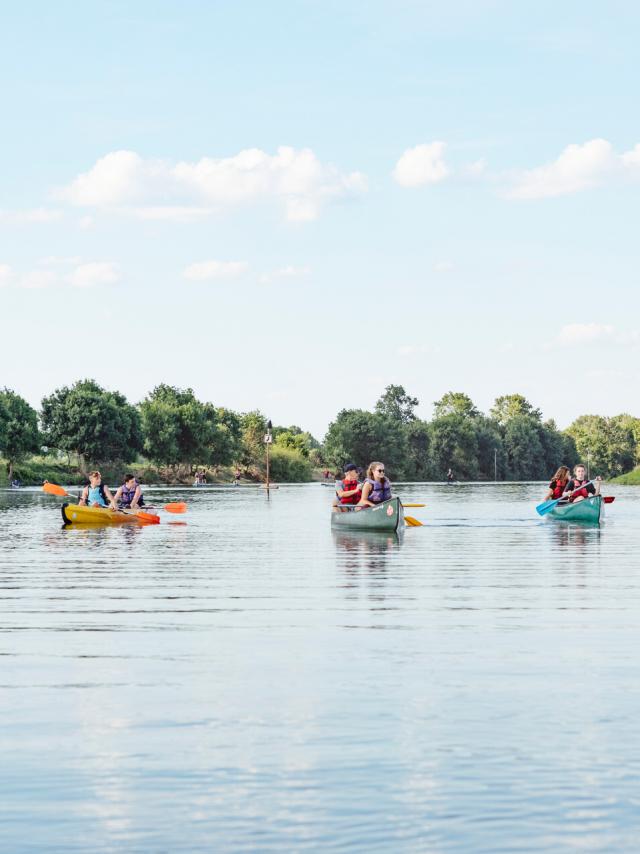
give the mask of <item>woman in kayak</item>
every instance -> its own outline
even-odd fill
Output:
[[[89,473],[89,484],[84,487],[78,504],[82,506],[99,507],[110,507],[115,510],[116,508],[114,497],[108,487],[102,483],[101,475],[99,471],[94,471]]]
[[[123,485],[118,488],[114,497],[115,502],[119,508],[129,508],[137,510],[144,505],[144,501],[140,486],[133,474],[126,474]]]
[[[380,462],[372,462],[367,471],[367,475],[363,485],[361,498],[359,502],[359,506],[374,506],[391,498],[391,482],[386,478],[384,464]]]
[[[600,495],[601,477],[599,476],[592,481],[586,480],[586,469],[584,465],[580,463],[574,467],[574,475],[573,479],[569,480],[564,490],[563,497],[574,503],[585,499],[592,495]]]
[[[570,469],[566,466],[563,465],[558,468],[551,481],[549,484],[548,490],[543,500],[558,499],[562,497],[569,480]]]

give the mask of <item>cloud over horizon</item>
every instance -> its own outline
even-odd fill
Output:
[[[367,181],[361,172],[342,173],[332,164],[322,163],[310,148],[297,149],[282,145],[273,156],[257,148],[243,150],[234,156],[223,158],[204,157],[195,162],[181,161],[173,164],[166,160],[140,157],[135,151],[123,150],[111,152],[101,158],[86,172],[79,174],[72,182],[55,193],[56,197],[75,206],[132,214],[143,219],[167,219],[177,221],[203,217],[227,208],[268,199],[275,200],[283,206],[287,220],[299,222],[315,220],[325,203],[366,191]]]

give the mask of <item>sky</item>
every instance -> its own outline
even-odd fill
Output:
[[[433,403],[449,390],[466,392],[484,412],[498,395],[520,392],[563,428],[580,414],[639,414],[640,298],[639,280],[640,124],[637,48],[640,8],[635,2],[523,2],[387,0],[247,2],[37,2],[5,5],[0,41],[0,318],[0,382],[36,405],[53,390],[88,376],[138,402],[159,382],[192,388],[201,399],[240,411],[259,409],[277,424],[297,424],[320,437],[341,408],[371,408],[388,383],[400,384],[420,400],[418,415],[430,419]]]

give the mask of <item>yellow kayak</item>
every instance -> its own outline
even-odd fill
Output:
[[[102,524],[135,523],[151,524],[159,523],[160,519],[157,515],[140,511],[132,511],[112,510],[108,508],[84,506],[66,503],[62,505],[62,516],[65,524],[79,523],[84,524]]]

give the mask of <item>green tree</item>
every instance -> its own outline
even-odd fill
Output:
[[[157,463],[171,465],[216,464],[218,450],[225,445],[226,438],[220,430],[218,411],[211,403],[203,403],[197,400],[192,389],[183,389],[161,384],[150,393],[140,406],[144,438],[144,449],[148,457]]]
[[[507,459],[507,470],[509,479],[516,480],[542,480],[548,476],[548,464],[545,450],[541,437],[542,432],[541,425],[536,417],[526,414],[518,414],[509,418],[505,425],[503,441]]]
[[[42,423],[47,445],[69,453],[76,453],[84,470],[89,461],[117,461],[128,462],[134,459],[142,446],[140,416],[136,408],[129,404],[124,396],[118,392],[106,391],[93,380],[88,379],[79,381],[71,387],[62,387],[42,400]]]
[[[291,483],[306,482],[312,480],[312,469],[308,458],[292,447],[275,444],[271,447],[270,456],[270,476],[274,481]]]
[[[490,411],[490,416],[502,426],[506,425],[513,418],[524,415],[529,416],[539,421],[541,420],[541,413],[539,409],[535,409],[526,399],[522,394],[511,394],[498,397],[495,401],[494,405]]]
[[[213,453],[213,464],[217,466],[229,465],[238,460],[241,453],[242,443],[242,432],[241,417],[234,411],[223,408],[216,409],[217,431],[216,443]]]
[[[447,392],[442,398],[434,403],[434,417],[439,418],[444,416],[453,414],[471,418],[481,415],[473,402],[467,395],[461,392]]]
[[[414,411],[419,403],[418,399],[407,394],[403,386],[399,385],[389,385],[377,402],[375,408],[376,414],[404,424],[410,423],[416,418]]]
[[[566,433],[574,439],[578,453],[582,461],[589,465],[590,477],[599,474],[605,477],[616,476],[631,470],[637,458],[636,419],[625,414],[610,418],[592,415],[583,415],[576,419],[567,429]]]
[[[6,388],[0,392],[0,450],[7,460],[9,481],[13,478],[14,465],[28,455],[39,451],[41,445],[36,411],[21,396]]]
[[[363,468],[367,467],[370,462],[377,460],[383,461],[392,479],[402,477],[407,456],[407,439],[405,431],[400,429],[397,421],[386,416],[361,410],[342,410],[330,425],[324,442],[325,454],[328,461],[337,468],[342,466],[347,462],[353,462]]]
[[[472,423],[475,431],[478,450],[478,463],[479,477],[490,480],[501,480],[505,478],[507,471],[507,459],[500,427],[496,421],[481,415],[473,417]]]
[[[262,466],[265,455],[264,437],[267,430],[267,419],[258,410],[246,413],[241,416],[241,434],[242,438],[241,443],[240,462],[246,468],[253,466]]]
[[[448,414],[433,420],[430,425],[431,460],[432,476],[436,479],[444,478],[448,469],[452,469],[456,477],[467,479],[475,479],[479,476],[478,453],[478,443],[473,420],[459,414]]]
[[[406,425],[405,432],[407,443],[407,457],[404,476],[412,480],[428,480],[431,476],[431,462],[430,458],[431,438],[430,425],[425,421],[417,419]]]

